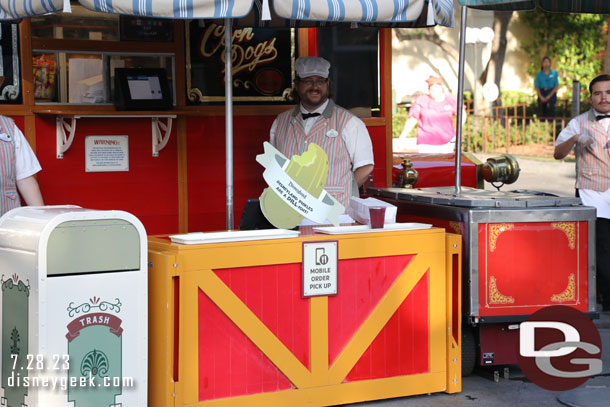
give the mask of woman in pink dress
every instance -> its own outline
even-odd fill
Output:
[[[445,94],[442,84],[443,81],[441,77],[431,76],[427,79],[429,90],[429,94],[419,96],[410,107],[408,115],[408,119],[401,133],[399,140],[404,140],[417,124],[417,144],[419,152],[435,152],[440,153],[453,152],[455,148],[456,129],[453,117],[457,115],[457,99],[454,95]]]

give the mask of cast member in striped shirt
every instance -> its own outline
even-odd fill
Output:
[[[296,80],[293,95],[298,104],[292,109],[277,116],[270,130],[270,143],[287,157],[303,154],[307,149],[309,143],[316,143],[326,152],[329,162],[329,173],[325,189],[347,209],[350,196],[358,196],[358,188],[362,186],[372,171],[374,166],[372,143],[366,126],[360,119],[345,109],[336,105],[331,98],[331,84],[329,78],[330,63],[322,57],[302,57],[295,60]]]
[[[610,75],[602,74],[593,79],[589,85],[591,109],[571,120],[568,125],[559,135],[555,144],[554,159],[563,159],[574,149],[578,149],[577,160],[576,188],[584,205],[595,207],[597,211],[596,232],[597,295],[603,311],[610,311]]]
[[[11,209],[21,206],[20,193],[27,205],[36,206],[44,205],[39,187],[34,175],[41,170],[41,166],[27,141],[12,119],[0,115],[0,216]],[[0,76],[0,88],[5,78]]]

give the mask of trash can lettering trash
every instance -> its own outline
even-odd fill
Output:
[[[147,364],[148,338],[146,234],[142,223],[131,214],[120,211],[96,211],[73,206],[21,207],[10,211],[0,218],[0,280],[1,356],[0,405],[12,407],[31,406],[55,407],[60,406],[89,407],[122,405],[143,407],[147,405]]]

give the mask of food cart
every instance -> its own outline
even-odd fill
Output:
[[[257,197],[263,188],[262,171],[255,161],[275,115],[289,108],[273,101],[291,86],[291,69],[269,69],[252,78],[255,87],[268,93],[257,99],[234,93],[233,84],[246,82],[236,75],[240,67],[229,57],[202,87],[196,74],[212,64],[192,68],[196,59],[213,48],[219,61],[233,50],[251,56],[257,46],[246,43],[253,31],[241,27],[289,25],[265,40],[268,45],[288,41],[288,58],[322,53],[323,28],[301,28],[318,25],[318,20],[353,21],[354,25],[411,26],[452,25],[452,3],[445,0],[411,2],[395,12],[381,5],[395,2],[378,2],[374,11],[345,6],[346,14],[333,14],[325,4],[300,15],[292,15],[292,2],[257,3],[252,12],[253,1],[237,1],[232,8],[214,10],[215,3],[204,2],[186,10],[172,9],[173,2],[154,1],[151,9],[136,9],[132,2],[112,1],[112,5],[83,0],[83,5],[133,17],[96,17],[81,9],[77,21],[63,22],[64,14],[37,16],[53,9],[59,10],[69,2],[55,0],[1,9],[0,18],[36,15],[17,24],[4,24],[12,39],[14,76],[4,84],[19,94],[1,112],[14,118],[37,154],[44,169],[37,177],[47,204],[69,203],[99,209],[123,209],[139,217],[150,235],[234,228],[233,213],[240,214],[247,198]],[[149,402],[161,405],[184,404],[227,405],[246,398],[255,405],[282,405],[291,404],[323,405],[441,391],[454,392],[461,390],[460,370],[459,275],[461,244],[455,237],[439,228],[418,231],[385,231],[370,235],[302,235],[283,241],[180,246],[162,237],[150,236],[150,315]],[[388,28],[373,28],[371,55],[374,59],[375,105],[358,106],[372,138],[376,163],[372,185],[389,185],[391,168],[391,79],[390,75],[391,35]],[[127,67],[152,61],[167,71],[172,103],[171,110],[142,110],[144,105],[114,104],[111,99],[121,82],[106,76],[112,67]],[[298,287],[303,245],[337,241],[338,289],[335,296],[303,298]],[[248,300],[241,300],[238,279],[248,281],[267,268],[292,281],[291,287],[248,292]],[[226,338],[244,345],[246,366],[235,354],[224,368],[207,359],[226,350]],[[273,315],[259,315],[256,301],[274,300],[279,328],[273,326]],[[215,92],[206,87],[222,82],[218,73],[225,73],[226,89]],[[152,26],[142,15],[174,18]],[[262,383],[247,380],[251,369],[264,373]],[[400,334],[410,334],[415,342],[406,352]],[[294,304],[296,314],[283,315],[284,303]],[[248,20],[231,33],[232,18]],[[114,19],[121,28],[118,38],[107,22]],[[414,300],[426,313],[413,314]],[[213,374],[223,374],[223,381],[209,381]],[[259,67],[274,68],[270,61],[262,61]],[[233,34],[234,48],[224,48]],[[392,352],[380,359],[378,351]],[[353,307],[363,297],[365,305]],[[146,27],[134,32],[131,25]],[[69,91],[82,88],[81,95]]]
[[[208,20],[194,23],[195,28],[204,29],[216,50],[229,35],[218,22],[231,26],[233,18],[242,18],[252,26],[272,27],[277,25],[293,27],[289,32],[297,38],[291,51],[303,56],[320,54],[320,28],[303,28],[321,21],[351,21],[360,26],[374,25],[376,12],[360,11],[359,7],[344,8],[361,13],[355,17],[332,14],[324,4],[321,11],[312,7],[305,16],[292,14],[292,2],[273,1],[270,8],[269,2],[239,1],[226,9],[204,1],[191,7],[173,9],[173,2],[156,1],[148,8],[139,9],[132,2],[116,1],[110,3],[81,0],[89,8],[131,16],[127,18],[108,16],[71,32],[64,26],[26,19],[17,24],[3,24],[3,49],[13,53],[8,59],[12,73],[2,88],[2,114],[13,117],[38,155],[44,170],[38,177],[47,204],[73,204],[100,209],[123,209],[137,216],[151,235],[229,228],[234,224],[233,213],[240,213],[247,199],[258,195],[264,186],[260,168],[254,161],[255,154],[260,151],[274,117],[288,107],[267,103],[271,99],[240,100],[229,85],[227,92],[198,102],[197,87],[193,85],[190,68],[192,60],[187,42],[198,38],[181,19]],[[150,366],[162,368],[162,375],[155,376],[150,391],[170,403],[172,398],[195,403],[202,388],[196,359],[185,357],[184,351],[196,349],[199,344],[191,342],[195,334],[191,325],[200,315],[185,313],[185,305],[196,305],[199,274],[193,267],[202,267],[210,278],[212,265],[192,263],[192,255],[198,258],[208,249],[201,247],[179,247],[162,238],[150,237],[156,261],[151,267],[156,276],[151,281],[150,295],[154,306],[152,329],[163,335],[151,339],[150,348],[161,349],[162,359],[151,358]],[[112,103],[71,102],[66,82],[71,81],[65,65],[61,71],[60,61],[91,59],[91,55],[102,55],[101,71],[107,66],[127,63],[122,57],[156,56],[169,74],[173,103],[171,110],[118,111]],[[378,114],[362,118],[371,134],[375,154],[374,187],[383,188],[391,184],[391,37],[389,28],[380,28],[378,33],[379,99]],[[380,27],[401,26],[451,25],[453,20],[452,2],[445,0],[409,2],[395,20],[380,23]],[[68,2],[53,0],[18,3],[0,10],[0,19],[9,20],[61,10]],[[459,378],[451,377],[447,357],[433,360],[436,379],[424,385],[406,378],[419,391],[459,391]],[[89,143],[111,144],[124,153],[114,163],[113,171],[87,170],[87,156],[94,150]],[[107,37],[104,21],[115,18],[117,24],[141,25],[147,21],[143,16],[165,16],[171,24],[162,24],[119,37]],[[300,262],[295,247],[314,236],[295,238],[285,258],[252,256],[259,264],[292,264]],[[337,400],[326,399],[327,394],[307,395],[319,404],[354,401],[354,397],[344,395],[358,386],[344,386]],[[457,313],[451,312],[452,341],[445,339],[454,351],[461,343]],[[415,235],[392,234],[375,238],[393,247],[392,238],[411,242]],[[389,390],[389,386],[365,392],[370,399],[398,395]],[[435,236],[434,250],[446,259],[451,257],[441,249],[441,232],[435,229],[427,233]],[[94,101],[99,89],[94,76],[82,79]],[[259,77],[263,89],[268,90],[277,78],[273,72]],[[232,248],[216,246],[208,250],[220,250],[237,262],[235,250],[243,245]],[[452,309],[459,307],[459,289],[453,284]],[[378,250],[371,257],[381,257],[398,253],[397,249]],[[288,399],[312,392],[306,378],[303,392],[292,392]],[[356,250],[352,247],[341,259],[350,260]],[[316,353],[315,360],[321,367],[324,353]],[[235,72],[229,64],[222,72],[229,75]],[[101,160],[93,160],[91,168],[103,166]],[[456,267],[452,267],[452,280],[457,282]],[[228,261],[221,269],[238,267]],[[80,66],[99,65],[79,60]],[[180,297],[179,293],[188,289],[188,298]],[[56,64],[49,63],[48,55],[54,55]],[[336,384],[339,376],[333,376],[332,386]],[[222,76],[214,76],[216,82],[222,82]],[[444,385],[439,377],[447,374]],[[214,103],[226,101],[226,107]],[[322,301],[312,301],[317,308]],[[416,394],[407,389],[403,394]]]

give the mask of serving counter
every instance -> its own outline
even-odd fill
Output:
[[[461,291],[461,238],[437,227],[420,230],[328,235],[302,231],[298,236],[283,239],[184,245],[173,243],[165,236],[149,236],[149,292],[150,316],[149,401],[151,406],[323,406],[443,391],[451,393],[461,391],[460,321]],[[336,295],[303,297],[304,259],[306,246],[336,241],[337,265]]]

